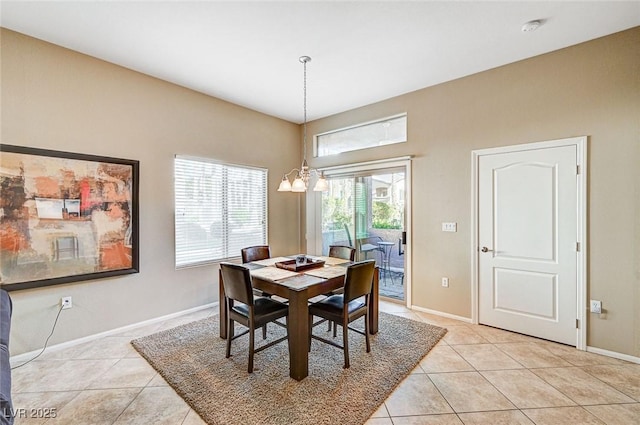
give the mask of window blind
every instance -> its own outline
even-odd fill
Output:
[[[267,170],[214,162],[206,159],[176,157],[174,163],[175,199],[175,259],[177,268],[209,263],[239,256],[241,248],[253,245],[262,245],[267,243]]]

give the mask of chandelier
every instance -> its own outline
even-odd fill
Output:
[[[303,64],[304,72],[303,88],[304,110],[303,133],[303,160],[300,168],[294,168],[289,172],[284,174],[281,182],[277,191],[290,192],[306,192],[311,175],[314,174],[319,177],[313,189],[315,191],[328,191],[328,183],[324,176],[323,172],[317,170],[309,167],[306,159],[307,145],[306,141],[307,135],[307,107],[306,103],[307,95],[307,74],[306,69],[307,63],[311,61],[310,56],[300,56],[299,61]],[[295,173],[295,177],[292,184],[290,181],[289,176]]]

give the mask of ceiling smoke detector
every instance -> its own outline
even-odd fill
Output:
[[[532,32],[539,28],[542,24],[543,22],[540,20],[531,20],[533,21],[526,22],[521,28],[522,32]]]

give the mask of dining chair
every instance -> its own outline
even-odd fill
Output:
[[[269,245],[259,245],[257,246],[253,246],[242,248],[241,251],[242,263],[248,263],[253,261],[257,261],[271,258],[270,247]],[[260,296],[271,297],[272,295],[254,288],[253,291],[256,296]]]
[[[328,256],[347,260],[351,261],[355,260],[356,249],[350,246],[336,245],[330,245],[329,248]]]
[[[271,258],[270,247],[269,245],[261,245],[257,246],[246,247],[241,249],[242,262],[246,263],[254,261],[262,260]]]
[[[266,297],[255,297],[252,290],[250,270],[246,267],[238,264],[228,263],[221,263],[220,265],[223,282],[228,321],[227,334],[226,359],[231,356],[231,341],[249,333],[249,341],[248,373],[253,373],[254,354],[288,339],[288,332],[287,323],[283,324],[276,320],[288,316],[288,305]],[[255,330],[271,322],[287,328],[287,335],[266,344],[255,349]],[[248,330],[238,335],[234,335],[234,321],[248,328]]]
[[[344,293],[330,296],[323,300],[309,306],[309,351],[311,347],[311,340],[315,339],[344,350],[344,368],[350,368],[349,356],[348,329],[364,335],[366,343],[366,352],[370,352],[368,313],[369,302],[375,268],[375,260],[367,260],[355,263],[347,267],[345,278]],[[343,332],[343,345],[327,339],[312,334],[313,322],[313,316],[317,316],[332,322],[341,324]],[[350,323],[360,318],[364,316],[364,332],[349,326]]]
[[[353,262],[355,259],[356,249],[350,246],[338,245],[330,245],[329,248],[328,256],[348,260]],[[324,295],[328,296],[343,293],[343,287]],[[331,331],[331,321],[328,321],[328,327],[327,331]],[[335,336],[335,330],[334,332],[334,338]]]

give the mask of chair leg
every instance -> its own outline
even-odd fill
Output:
[[[345,363],[344,368],[349,368],[350,366],[349,357],[348,336],[348,319],[345,318],[343,321],[343,337],[344,355]]]
[[[337,322],[333,322],[333,337],[336,338],[337,336]]]
[[[313,327],[313,315],[309,315],[308,326],[308,352],[312,351],[311,350],[311,346],[312,338],[311,338]],[[288,326],[287,328],[287,333],[288,331]]]
[[[332,323],[329,319],[327,322],[328,323],[327,332],[330,332],[332,327]]]
[[[262,328],[262,333],[263,339],[266,339],[267,337],[267,325],[265,324]]]
[[[365,327],[365,335],[366,347],[366,351],[368,354],[371,350],[370,348],[369,329],[369,325],[368,314],[366,314],[364,315]]]
[[[230,356],[231,341],[234,335],[234,323],[232,319],[228,319],[227,335],[226,354],[226,358],[229,358]]]
[[[248,373],[252,373],[253,371],[254,349],[254,342],[255,334],[254,336],[255,330],[253,324],[253,323],[250,324],[249,341],[249,350],[248,369]]]
[[[285,330],[287,338],[286,343],[287,341],[287,347],[289,344],[289,326],[288,316],[285,316]]]

